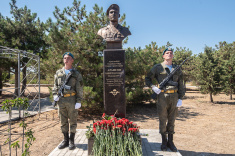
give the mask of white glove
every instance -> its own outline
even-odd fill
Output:
[[[178,99],[177,106],[178,107],[182,106],[182,100],[180,99]]]
[[[158,87],[154,86],[153,88],[152,86],[152,89],[156,94],[160,94],[161,92],[161,91]]]
[[[58,95],[54,95],[53,97],[54,101],[59,101],[59,99]]]
[[[76,103],[75,105],[75,109],[79,109],[81,107],[81,103]]]

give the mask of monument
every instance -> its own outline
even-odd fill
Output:
[[[104,84],[104,109],[105,113],[109,115],[113,115],[117,110],[116,116],[118,117],[125,118],[126,116],[125,90],[125,50],[122,49],[122,42],[128,35],[132,35],[128,28],[122,26],[118,24],[118,19],[120,16],[119,12],[120,10],[118,4],[112,4],[107,10],[106,14],[108,17],[110,22],[108,26],[100,29],[97,34],[103,38],[106,41],[107,45],[106,49],[103,51],[104,57],[104,68],[103,66],[104,76],[103,80]]]

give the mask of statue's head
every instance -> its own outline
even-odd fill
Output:
[[[114,4],[110,5],[110,6],[107,10],[106,15],[108,16],[109,20],[115,22],[113,21],[118,21],[119,16],[120,18],[119,10],[119,6],[117,4]]]

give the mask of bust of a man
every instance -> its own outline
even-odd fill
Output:
[[[123,40],[129,35],[131,35],[131,33],[128,28],[122,26],[118,24],[118,19],[120,16],[119,11],[119,7],[117,4],[113,4],[108,8],[106,13],[110,21],[109,25],[105,27],[100,29],[97,34],[103,38],[107,43],[107,49],[111,48],[112,50],[112,47],[115,48],[119,47],[122,44],[122,40]],[[112,44],[112,46],[111,47],[108,45]],[[115,46],[116,44],[119,45],[119,46]]]

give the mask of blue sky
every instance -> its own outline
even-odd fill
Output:
[[[205,45],[215,48],[215,45],[221,41],[225,41],[229,43],[235,41],[235,0],[144,0],[81,0],[82,5],[85,4],[88,12],[92,11],[92,7],[96,4],[101,7],[106,11],[111,4],[118,4],[120,8],[120,14],[126,13],[126,22],[130,27],[131,35],[128,42],[123,48],[132,47],[139,47],[143,48],[147,45],[151,43],[151,41],[157,42],[158,46],[166,45],[168,40],[174,47],[185,47],[192,51],[194,55],[204,51]],[[64,7],[72,6],[73,0],[17,0],[17,6],[22,7],[26,5],[33,12],[35,12],[42,21],[46,21],[50,16],[53,20],[53,12],[56,5],[62,10]],[[3,16],[11,17],[10,12],[9,0],[0,0],[0,11]]]

